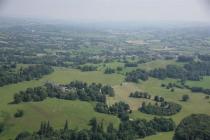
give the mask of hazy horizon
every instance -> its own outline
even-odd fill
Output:
[[[51,19],[57,20],[89,22],[146,22],[161,22],[159,21],[168,22],[210,22],[210,17],[209,6],[209,0],[159,0],[52,0],[2,0],[0,3],[0,17],[30,18]]]

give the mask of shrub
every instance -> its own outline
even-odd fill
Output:
[[[183,95],[182,97],[182,101],[188,101],[189,99],[189,95]]]
[[[24,115],[24,111],[22,110],[17,110],[17,111],[14,115],[14,117],[18,118],[23,116]]]

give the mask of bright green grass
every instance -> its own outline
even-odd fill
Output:
[[[121,85],[114,86],[115,96],[113,97],[109,97],[107,101],[108,105],[114,104],[115,103],[121,101],[125,102],[129,104],[131,109],[134,111],[137,111],[140,106],[144,101],[147,102],[153,102],[150,100],[135,98],[133,98],[129,97],[130,93],[133,92],[137,91],[141,91],[136,84],[130,83],[124,83]]]
[[[138,67],[124,67],[124,63],[116,62],[114,62],[106,64],[107,67],[115,68],[115,70],[118,66],[123,67],[123,71],[119,72],[122,74],[127,74],[125,73],[130,72],[134,70],[140,68],[138,69],[142,69],[148,71],[152,70],[156,68],[164,68],[168,65],[170,65],[168,64],[182,66],[185,64],[183,63],[177,62],[174,60],[153,60],[155,61],[146,62],[148,63],[139,64]]]
[[[98,67],[99,65],[98,70],[104,72],[104,71],[107,67],[115,69],[118,67],[122,67],[123,69],[124,70],[117,72],[116,70],[116,74],[117,73],[124,75],[127,73],[132,71],[136,69],[143,69],[147,71],[154,70],[152,69],[159,68],[164,68],[168,65],[170,64],[175,65],[182,66],[185,64],[183,63],[177,62],[174,60],[162,60],[158,59],[160,60],[156,60],[141,64],[140,64],[136,67],[124,67],[124,63],[115,61],[110,63],[105,63],[105,67],[103,64],[97,65]],[[134,60],[136,61],[139,59]]]
[[[90,83],[94,82],[98,83],[114,85],[120,84],[124,79],[122,75],[118,74],[105,74],[101,71],[86,72],[82,72],[78,70],[72,69],[61,68],[57,68],[55,72],[43,80],[48,80],[53,81],[64,84],[74,80],[78,80]]]
[[[109,122],[111,122],[116,126],[118,126],[119,122],[118,118],[111,115],[108,115],[95,112],[91,103],[79,101],[73,101],[54,99],[49,99],[47,100],[42,102],[32,103],[25,103],[17,105],[7,105],[4,109],[4,111],[6,111],[10,113],[10,118],[6,121],[9,126],[1,135],[0,139],[5,139],[14,138],[14,136],[18,133],[22,131],[29,131],[33,132],[33,131],[38,129],[40,125],[41,121],[47,121],[49,120],[55,128],[62,128],[64,125],[65,120],[68,120],[71,128],[79,128],[77,129],[87,128],[89,120],[95,117],[99,120],[104,120],[106,127]],[[25,115],[21,118],[16,119],[12,115],[17,109],[21,109],[25,111]]]
[[[149,92],[150,94],[154,96],[157,95],[164,97],[166,101],[172,101],[182,105],[182,109],[181,112],[175,115],[171,116],[174,120],[177,124],[178,123],[185,117],[192,114],[193,113],[199,113],[210,114],[209,110],[210,106],[209,100],[205,99],[205,96],[207,95],[200,93],[193,93],[190,91],[186,89],[180,89],[176,88],[174,92],[171,92],[167,89],[161,87],[161,83],[165,83],[172,82],[175,80],[168,79],[164,80],[164,81],[156,79],[150,78],[151,79],[138,85],[141,90]],[[182,95],[185,95],[183,94],[187,94],[190,96],[190,100],[186,102],[181,101]],[[141,113],[137,111],[138,112],[134,112],[131,116],[135,118],[138,117],[142,117],[142,114],[144,113]],[[147,118],[152,115],[143,115],[143,117]]]
[[[113,85],[117,96],[113,98],[109,98],[108,103],[111,104],[118,101],[124,101],[129,103],[134,110],[130,116],[130,117],[134,119],[138,118],[151,119],[155,116],[153,115],[145,114],[138,111],[137,109],[141,104],[143,100],[141,99],[136,99],[128,98],[129,93],[136,90],[145,91],[149,92],[152,96],[159,95],[164,97],[168,101],[172,101],[181,104],[183,108],[182,108],[181,112],[175,115],[171,116],[177,124],[185,117],[193,113],[199,113],[210,114],[209,110],[210,106],[210,100],[205,99],[205,94],[199,93],[192,93],[188,90],[184,89],[177,89],[176,87],[174,92],[161,87],[162,83],[168,84],[170,82],[176,82],[176,80],[170,79],[160,80],[152,78],[145,82],[140,82],[139,84],[129,83],[123,83],[121,87],[120,85],[123,81],[123,76],[119,74],[113,74],[109,75],[103,74],[103,71],[87,72],[80,72],[79,70],[63,68],[56,68],[55,72],[38,80],[9,85],[0,88],[0,110],[7,113],[0,112],[0,120],[4,120],[2,116],[6,114],[7,118],[5,121],[8,126],[4,132],[0,135],[0,139],[6,140],[14,137],[18,133],[24,130],[32,131],[37,129],[40,125],[40,121],[46,120],[50,120],[56,128],[61,128],[66,120],[69,120],[71,128],[79,128],[79,129],[88,127],[88,122],[92,117],[96,117],[101,120],[104,119],[105,123],[112,122],[117,126],[119,123],[119,119],[113,116],[97,113],[93,110],[93,103],[84,102],[78,101],[71,101],[55,99],[49,99],[45,101],[36,103],[25,103],[17,105],[13,105],[7,104],[13,100],[13,94],[28,87],[32,87],[44,84],[47,81],[53,81],[64,84],[74,80],[78,80],[85,81],[89,83],[94,82],[99,82],[103,84],[108,84]],[[144,138],[146,140],[172,140],[173,132],[167,133],[159,133],[156,135]],[[22,109],[26,112],[23,118],[15,119],[13,116],[17,109]],[[179,101],[184,94],[188,94],[190,96],[190,100],[186,102]],[[110,63],[110,65],[116,66],[118,62],[114,63]],[[204,82],[205,84],[208,80]]]
[[[197,87],[210,88],[210,76],[206,76],[205,78],[204,76],[204,79],[200,81],[188,81],[187,80],[186,85],[189,85],[191,87]]]
[[[210,100],[206,99],[205,98],[206,95],[202,93],[193,93],[190,91],[186,89],[181,89],[175,88],[175,91],[173,92],[165,88],[161,87],[162,82],[163,83],[167,84],[170,82],[176,82],[176,80],[172,79],[159,80],[154,78],[150,78],[148,81],[144,82],[140,82],[139,84],[129,83],[125,83],[124,82],[122,86],[114,86],[114,88],[116,92],[116,97],[112,98],[109,98],[109,99],[108,103],[112,103],[118,101],[124,101],[128,103],[131,107],[134,110],[130,116],[130,118],[135,119],[140,118],[149,120],[156,116],[155,115],[151,115],[143,113],[137,110],[140,106],[144,99],[133,99],[128,97],[130,92],[133,91],[137,90],[141,91],[145,91],[149,93],[154,97],[156,95],[162,96],[164,97],[166,101],[172,101],[182,105],[182,109],[181,112],[177,113],[176,115],[170,116],[168,117],[173,119],[176,123],[177,124],[185,117],[190,115],[199,113],[206,114],[210,115],[209,109],[210,107]],[[171,140],[172,136],[173,136],[173,132],[169,132],[171,133],[160,133],[156,135],[145,138],[145,140]],[[186,102],[181,101],[182,97],[183,94],[187,94],[190,96],[190,100]],[[149,99],[144,101],[149,102]]]
[[[176,123],[177,124],[185,117],[190,115],[194,113],[197,114],[197,113],[201,113],[210,115],[210,114],[209,110],[210,106],[209,100],[206,100],[205,98],[205,94],[199,93],[193,93],[188,90],[179,89],[175,89],[175,92],[170,92],[169,90],[160,87],[161,83],[166,83],[175,81],[173,80],[168,79],[164,81],[163,81],[151,78],[150,80],[139,85],[139,88],[152,94],[153,95],[158,95],[162,96],[168,101],[172,101],[178,103],[182,105],[182,109],[181,112],[175,115],[171,116],[171,117]],[[162,135],[157,135],[146,138],[145,140],[163,140],[171,140],[173,133],[162,133]],[[141,118],[150,119],[155,116],[146,114],[137,111],[132,114],[131,113],[131,118]],[[190,100],[186,102],[180,101],[181,98],[183,94],[187,94],[190,96]]]
[[[81,72],[77,70],[69,69],[56,69],[55,72],[50,75],[46,76],[41,79],[27,82],[22,82],[17,84],[13,84],[2,87],[0,87],[0,121],[5,121],[7,125],[6,130],[0,135],[0,139],[5,140],[10,138],[14,138],[18,133],[24,130],[28,130],[31,131],[36,130],[39,126],[41,121],[48,120],[52,122],[55,127],[59,128],[63,126],[65,120],[70,120],[70,125],[74,128],[88,128],[88,123],[91,118],[96,117],[101,120],[103,119],[105,123],[112,122],[117,126],[119,123],[119,119],[116,117],[108,115],[97,113],[94,111],[92,103],[77,101],[71,101],[55,99],[49,99],[42,102],[24,103],[16,105],[8,104],[13,101],[13,94],[21,90],[24,90],[29,87],[33,87],[37,86],[42,85],[47,81],[53,81],[64,84],[74,80],[80,80],[85,81],[89,83],[94,82],[99,82],[103,84],[109,84],[113,85],[122,83],[123,76],[115,74],[111,75],[106,75],[101,72]],[[13,116],[17,109],[22,109],[25,111],[25,115],[21,118],[15,119]],[[6,113],[6,121],[4,117]]]
[[[151,136],[144,138],[144,140],[172,140],[173,136],[173,132],[167,132],[165,133],[159,133],[156,135]],[[138,139],[141,140],[142,140],[142,139]]]

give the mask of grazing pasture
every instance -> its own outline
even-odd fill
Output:
[[[4,121],[6,125],[5,131],[0,134],[0,139],[8,139],[13,138],[20,132],[26,130],[33,131],[39,128],[41,121],[47,121],[47,120],[51,121],[53,125],[57,128],[61,128],[64,124],[64,120],[68,120],[70,123],[70,127],[80,129],[88,127],[89,120],[95,117],[100,120],[104,120],[105,124],[107,124],[112,121],[117,128],[120,121],[117,117],[110,115],[101,114],[94,111],[94,103],[90,102],[74,101],[54,99],[49,99],[43,102],[23,103],[16,105],[10,103],[13,101],[13,94],[21,90],[24,90],[29,87],[33,87],[37,86],[42,85],[47,81],[53,81],[59,83],[65,84],[70,82],[74,80],[80,80],[85,81],[89,83],[96,82],[96,83],[111,84],[115,85],[120,83],[123,76],[115,74],[111,75],[106,75],[101,72],[85,72],[85,73],[78,71],[80,70],[56,68],[55,72],[47,76],[46,76],[39,80],[35,80],[26,82],[22,82],[17,84],[13,84],[2,87],[0,87],[0,96],[1,94],[0,103],[0,121]],[[20,118],[14,118],[13,115],[19,109],[24,110],[24,116]]]

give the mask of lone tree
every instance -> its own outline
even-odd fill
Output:
[[[4,131],[5,127],[6,126],[2,123],[0,123],[0,133]]]
[[[192,115],[187,117],[182,120],[178,126],[175,131],[175,134],[173,140],[210,140],[210,116],[203,114],[194,114]]]
[[[69,130],[68,123],[67,119],[64,126],[64,131],[65,131]]]
[[[24,115],[24,111],[22,110],[17,110],[17,111],[14,115],[14,117],[18,118],[23,116]]]
[[[189,95],[183,95],[182,97],[182,101],[188,101],[189,99]]]

